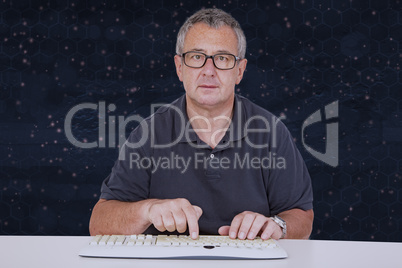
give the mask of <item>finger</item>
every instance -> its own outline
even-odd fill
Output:
[[[256,216],[255,214],[246,214],[244,217],[242,222],[240,226],[238,235],[239,239],[245,239],[247,236],[250,230],[251,226],[252,226]]]
[[[166,231],[166,229],[163,223],[162,217],[159,214],[158,216],[153,218],[151,221],[154,226],[158,231],[162,232]]]
[[[274,222],[272,220],[268,220],[265,228],[261,235],[261,239],[266,240],[272,237],[274,239],[279,239],[281,235],[281,231],[279,226]],[[279,231],[279,234],[274,235],[274,233],[275,231]],[[280,230],[276,230],[277,228]]]
[[[230,226],[229,235],[230,238],[233,239],[237,238],[238,232],[243,220],[244,214],[237,214],[233,219]]]
[[[198,238],[199,232],[199,228],[198,221],[199,217],[197,213],[197,209],[190,205],[191,206],[187,206],[183,207],[183,210],[185,214],[189,230],[189,235],[190,235],[192,239],[194,239]],[[201,212],[198,210],[198,213],[201,213],[202,215],[202,209]]]
[[[264,216],[260,214],[258,214],[255,218],[251,226],[247,235],[247,239],[251,240],[255,239],[255,238],[265,225],[268,219]]]
[[[169,212],[162,214],[163,225],[166,230],[170,232],[172,232],[176,230],[175,221],[173,216],[171,212],[169,210]]]
[[[222,236],[228,236],[229,234],[230,226],[226,225],[228,226],[222,226],[218,229],[218,233]]]
[[[203,213],[203,210],[198,206],[193,205],[193,207],[196,213],[197,217],[197,219],[199,219]]]
[[[186,214],[182,211],[184,210],[178,210],[171,213],[173,214],[173,218],[175,223],[175,227],[178,232],[181,233],[185,232],[187,228],[187,223]]]

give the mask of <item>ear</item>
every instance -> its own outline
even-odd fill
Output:
[[[180,56],[176,55],[174,56],[174,60],[176,68],[176,72],[180,81],[183,82],[182,75],[182,66],[183,68],[182,62],[182,58]]]
[[[247,63],[247,59],[243,59],[239,61],[238,74],[236,80],[236,85],[238,85],[241,81],[243,77],[244,72],[246,68]]]

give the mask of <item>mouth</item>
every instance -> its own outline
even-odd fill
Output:
[[[201,88],[205,88],[210,89],[218,88],[218,86],[216,85],[203,84],[198,86]]]

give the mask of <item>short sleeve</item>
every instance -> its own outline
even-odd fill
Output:
[[[313,196],[311,183],[311,179],[304,161],[293,140],[290,133],[284,124],[280,121],[278,121],[276,132],[277,141],[271,145],[271,150],[275,155],[275,159],[283,161],[283,164],[270,171],[269,174],[267,189],[267,195],[272,216],[281,212],[292,209],[297,208],[304,210],[308,210],[313,208]]]
[[[146,127],[146,121],[143,121],[130,135],[120,150],[119,156],[114,165],[110,174],[103,182],[101,188],[101,193],[100,198],[109,200],[132,201],[137,201],[145,199],[149,197],[150,173],[150,169],[145,166],[141,159],[146,159],[150,152],[146,150],[149,148],[147,139],[143,139],[143,135],[147,135],[143,129]]]

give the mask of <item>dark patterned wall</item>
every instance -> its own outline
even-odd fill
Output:
[[[76,147],[67,140],[64,125],[69,110],[81,103],[114,104],[116,109],[100,116],[105,119],[139,114],[143,117],[149,115],[151,103],[172,101],[184,92],[175,74],[173,59],[177,30],[187,17],[201,7],[219,7],[231,13],[242,25],[248,40],[248,69],[237,91],[277,115],[286,115],[284,122],[291,131],[311,174],[314,191],[315,218],[312,239],[327,239],[402,241],[402,179],[401,175],[402,153],[402,75],[401,69],[402,49],[402,0],[336,0],[332,1],[304,0],[250,1],[166,1],[158,0],[136,1],[61,1],[20,1],[2,0],[0,4],[0,219],[0,234],[51,235],[87,235],[91,209],[99,197],[100,184],[110,171],[118,152],[117,146],[106,142],[104,148],[82,149]],[[335,101],[339,102],[339,165],[335,168],[321,162],[306,151],[301,141],[302,122],[311,114]],[[73,134],[79,140],[94,141],[98,139],[98,111],[88,109],[77,113],[73,121]],[[305,130],[306,144],[319,151],[325,152],[325,121]],[[133,123],[127,126],[127,133],[134,127]]]

